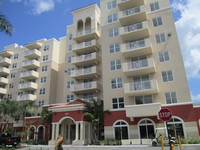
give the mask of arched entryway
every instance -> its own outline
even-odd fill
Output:
[[[183,122],[180,118],[174,117],[172,117],[170,121],[167,122],[167,125],[169,133],[172,137],[177,137],[178,135],[182,137],[185,137],[184,131]]]
[[[114,130],[114,136],[116,137],[114,137],[116,140],[129,139],[129,134],[128,123],[122,120],[118,120],[120,121],[115,122],[113,126]]]
[[[31,140],[35,140],[35,134],[36,130],[35,126],[30,126],[28,135],[28,139]]]
[[[42,126],[38,126],[38,138],[36,138],[40,141],[41,141],[45,139],[44,136],[45,138],[45,127],[41,125]]]
[[[68,117],[64,117],[66,118],[62,118],[59,122],[60,122],[59,125],[60,123],[59,130],[59,134],[63,135],[64,137],[64,144],[68,144],[69,145],[70,143],[70,146],[75,139],[76,137],[76,126],[75,122],[72,118]]]
[[[148,119],[142,119],[138,124],[139,133],[140,137],[140,139],[151,139],[155,137],[155,124],[152,120]]]

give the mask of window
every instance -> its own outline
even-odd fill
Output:
[[[18,59],[19,55],[18,54],[14,54],[14,59]]]
[[[68,68],[67,73],[67,75],[71,75],[71,74],[74,70],[74,68]]]
[[[141,96],[135,96],[135,101],[136,105],[145,104],[153,103],[152,96],[153,95],[145,95]]]
[[[168,51],[161,51],[163,52],[159,52],[159,61],[162,62],[169,61],[170,60]]]
[[[40,95],[44,95],[45,93],[45,88],[41,88],[39,94]]]
[[[84,93],[83,96],[84,101],[91,102],[91,99],[94,99],[94,94],[92,93]]]
[[[45,45],[44,47],[44,51],[48,51],[49,49],[49,45]]]
[[[42,66],[42,72],[46,72],[48,68],[48,66]]]
[[[139,122],[140,139],[153,139],[155,136],[154,130],[155,132],[154,127],[154,123],[150,120],[146,119]]]
[[[45,83],[47,79],[47,78],[48,77],[44,76],[42,77],[41,78],[41,83]]]
[[[169,130],[168,129],[169,134],[173,137],[182,136],[180,137],[184,138],[184,132],[183,123],[180,119],[173,117],[172,117],[170,121],[167,122],[167,127]]]
[[[14,84],[12,83],[9,84],[9,89],[14,88]]]
[[[46,56],[43,56],[43,61],[48,61],[48,55],[44,55]]]
[[[19,91],[18,94],[18,96],[22,96],[23,95],[23,91]]]
[[[110,70],[116,70],[121,69],[121,60],[114,60],[110,62]]]
[[[20,80],[19,84],[21,84],[26,83],[22,80]]]
[[[7,97],[8,99],[12,99],[12,94],[8,94]]]
[[[116,22],[118,19],[118,18],[117,14],[112,14],[108,16],[108,23]]]
[[[111,80],[111,85],[112,89],[116,89],[121,88],[123,87],[123,83],[122,78],[115,78]]]
[[[12,73],[10,77],[11,79],[15,78],[15,73]]]
[[[116,8],[117,4],[116,6],[116,0],[112,1],[111,1],[107,3],[107,8],[110,9]]]
[[[156,17],[158,18],[154,18],[152,19],[154,27],[162,25],[162,18],[160,17]]]
[[[162,76],[163,82],[168,82],[173,81],[173,75],[171,70],[167,70],[169,71],[162,71]]]
[[[120,47],[119,43],[114,43],[116,44],[111,44],[109,48],[110,52],[111,53],[115,53],[120,52]]]
[[[165,34],[163,33],[159,34],[157,34],[155,35],[156,41],[157,44],[161,43],[166,42]]]
[[[153,11],[159,10],[159,3],[157,2],[153,3],[151,3],[150,6],[150,10]]]
[[[67,84],[67,88],[70,88],[73,84],[74,86],[74,81],[72,80],[73,81],[68,81]]]
[[[109,29],[109,37],[114,37],[119,35],[119,33],[118,28],[112,28],[114,29]]]
[[[129,135],[128,126],[126,122],[121,120],[117,122],[116,122],[113,127],[114,127],[115,137],[116,140],[129,139]]]
[[[66,62],[71,63],[72,62],[72,58],[75,56],[68,56],[68,61]]]
[[[17,63],[15,63],[12,65],[12,69],[18,68],[17,67]]]
[[[112,101],[113,109],[117,109],[124,108],[124,98],[122,97],[118,98],[113,98]]]
[[[69,34],[69,40],[72,40],[73,37],[72,34]]]
[[[166,103],[169,104],[177,103],[177,97],[176,92],[166,92],[165,95]]]
[[[72,50],[72,45],[69,45],[68,47],[68,51],[71,52]]]
[[[68,95],[67,96],[66,102],[69,102],[74,100],[74,95],[72,94]]]
[[[42,107],[44,104],[44,100],[38,102],[38,107]]]

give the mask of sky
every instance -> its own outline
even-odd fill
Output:
[[[87,5],[95,3],[99,3],[100,0],[0,0],[0,12],[6,15],[7,19],[11,22],[15,29],[13,36],[8,36],[3,33],[0,33],[0,52],[6,46],[15,43],[19,45],[24,45],[33,41],[38,40],[44,38],[49,39],[54,38],[58,39],[66,35],[66,26],[71,25],[72,23],[72,16],[70,12],[75,9],[80,8]],[[200,102],[200,39],[200,17],[199,13],[200,5],[200,0],[170,0],[172,9],[173,11],[174,19],[179,39],[184,62],[185,66],[190,89],[191,94],[193,102]]]

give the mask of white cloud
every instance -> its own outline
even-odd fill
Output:
[[[200,102],[200,94],[196,95],[192,95],[192,97],[191,95],[193,102]]]
[[[10,2],[23,2],[25,6],[30,7],[30,9],[31,13],[35,15],[39,15],[45,12],[52,11],[54,8],[56,4],[56,3],[60,3],[63,1],[61,0],[10,0]],[[70,0],[66,0],[67,2]]]
[[[180,42],[180,44],[182,52],[184,59],[184,61],[188,77],[191,78],[200,77],[200,28],[200,15],[197,14],[199,14],[200,2],[199,0],[175,0],[172,5],[174,11],[180,11],[181,15],[181,16],[177,22],[176,20],[176,26]]]

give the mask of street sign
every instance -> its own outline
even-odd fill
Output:
[[[172,112],[168,109],[166,108],[162,108],[159,112],[158,114],[160,119],[163,121],[169,121],[170,120],[172,116]]]

